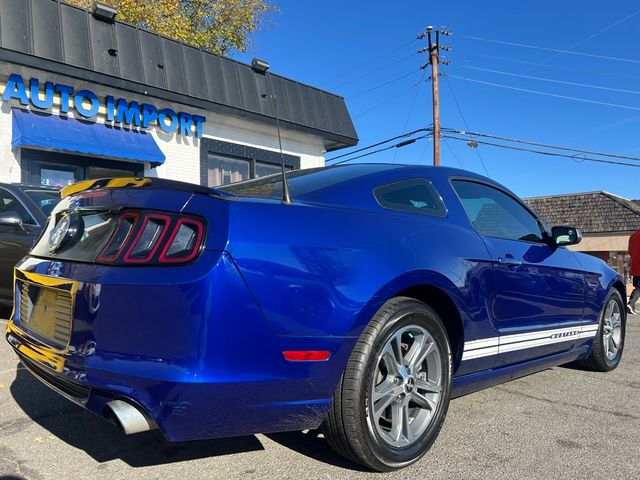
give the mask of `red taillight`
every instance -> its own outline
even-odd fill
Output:
[[[330,356],[330,351],[283,351],[284,360],[296,362],[317,361],[327,361]]]
[[[97,258],[97,262],[109,264],[170,264],[187,263],[195,259],[200,252],[204,242],[205,228],[204,221],[194,217],[188,216],[147,211],[124,211],[121,216],[111,237]]]
[[[104,263],[112,263],[116,262],[124,248],[130,240],[138,222],[139,216],[137,212],[127,212],[121,216],[114,232],[109,240],[99,255],[97,261]]]
[[[187,262],[192,260],[198,254],[203,235],[203,225],[201,221],[195,219],[180,218],[175,227],[159,258],[160,263],[166,263]]]
[[[161,244],[167,230],[171,222],[171,218],[167,215],[163,214],[149,214],[144,216],[142,223],[135,238],[128,249],[123,259],[125,263],[145,263],[151,260]]]

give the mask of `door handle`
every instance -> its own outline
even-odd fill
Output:
[[[522,265],[521,261],[517,260],[512,256],[508,254],[504,257],[499,257],[498,259],[498,263],[505,266],[510,267],[517,267]]]

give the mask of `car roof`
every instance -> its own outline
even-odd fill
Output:
[[[12,183],[8,185],[23,189],[24,188],[34,189],[47,190],[59,191],[60,187],[56,186],[44,185],[37,184],[19,183]],[[2,185],[6,185],[8,184],[4,184]]]
[[[32,189],[36,189],[46,191],[59,191],[61,187],[36,184],[20,183],[14,183],[0,182],[0,187],[12,189],[19,189],[21,190],[27,188]]]

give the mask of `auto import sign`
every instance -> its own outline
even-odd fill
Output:
[[[42,110],[50,110],[55,104],[59,104],[60,114],[66,114],[73,108],[74,113],[83,119],[96,119],[102,107],[105,113],[107,122],[132,127],[148,128],[152,126],[158,126],[164,133],[176,133],[181,136],[188,136],[202,137],[206,117],[185,112],[177,112],[170,108],[158,108],[152,104],[129,101],[125,98],[117,98],[111,95],[101,98],[91,90],[85,89],[76,90],[68,85],[54,83],[50,81],[41,82],[38,78],[30,78],[27,86],[21,75],[13,73],[8,78],[1,100],[5,102],[16,100],[23,106],[29,106]]]

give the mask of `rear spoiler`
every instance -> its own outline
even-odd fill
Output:
[[[139,188],[166,189],[192,193],[221,196],[233,196],[232,194],[216,189],[195,184],[160,178],[151,178],[121,177],[119,178],[110,178],[86,180],[67,186],[61,189],[60,193],[61,199],[85,191],[107,188]]]

